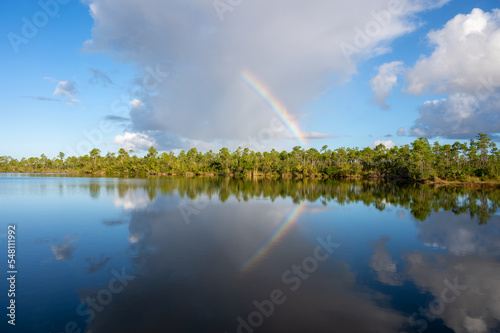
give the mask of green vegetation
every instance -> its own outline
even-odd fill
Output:
[[[238,148],[234,153],[223,147],[217,154],[210,151],[202,154],[195,147],[186,152],[182,150],[177,156],[172,152],[159,154],[155,147],[150,148],[146,156],[140,158],[121,148],[117,153],[108,153],[103,157],[98,149],[91,150],[88,155],[77,157],[66,157],[61,152],[57,158],[49,159],[43,154],[39,157],[24,158],[18,160],[5,156],[0,157],[0,172],[33,172],[80,173],[137,176],[148,174],[167,175],[229,175],[237,177],[304,178],[363,178],[392,180],[404,182],[445,181],[473,182],[478,181],[500,181],[500,152],[493,141],[485,134],[479,133],[475,139],[471,139],[469,144],[456,142],[452,145],[441,145],[437,142],[431,145],[426,138],[419,138],[409,145],[387,149],[381,144],[373,149],[368,147],[361,150],[357,148],[339,148],[331,151],[326,145],[319,151],[314,148],[305,150],[298,146],[290,152],[285,151],[255,152],[247,148]]]

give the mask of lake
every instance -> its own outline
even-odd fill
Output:
[[[1,245],[4,276],[8,276],[7,255],[8,225],[15,225],[15,327],[7,323],[9,283],[2,279],[2,332],[242,332],[500,332],[500,190],[453,188],[436,188],[420,185],[402,186],[356,181],[241,180],[221,178],[160,178],[138,179],[28,174],[1,174],[0,179]]]

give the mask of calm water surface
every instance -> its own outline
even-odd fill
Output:
[[[3,174],[0,178],[0,238],[4,277],[7,270],[7,225],[15,223],[17,234],[16,326],[7,325],[7,282],[2,278],[2,332],[263,332],[500,332],[500,220],[497,209],[500,199],[500,190],[437,189],[421,186],[400,187],[358,182],[241,181],[222,179],[132,179]]]

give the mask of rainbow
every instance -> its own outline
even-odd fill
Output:
[[[271,109],[287,128],[292,136],[293,136],[300,142],[303,147],[306,143],[305,135],[301,131],[298,126],[293,119],[293,118],[288,112],[286,106],[277,99],[270,90],[251,73],[247,70],[243,70],[241,73],[242,80],[256,93],[266,102]]]
[[[283,236],[293,225],[301,213],[304,209],[306,205],[304,203],[300,203],[289,212],[285,218],[274,231],[259,248],[250,255],[240,266],[240,271],[246,271],[256,264],[260,259],[264,258],[269,251]]]

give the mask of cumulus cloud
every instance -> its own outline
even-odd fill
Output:
[[[142,133],[137,133],[125,132],[124,135],[117,135],[114,140],[113,143],[122,147],[128,150],[140,151],[141,150],[146,150],[155,145],[155,141],[146,134]]]
[[[436,92],[453,91],[460,91],[475,93],[477,86],[482,84],[492,74],[496,77],[500,75],[500,62],[498,55],[500,36],[500,10],[493,10],[490,14],[477,8],[467,15],[459,14],[452,19],[440,30],[431,31],[428,35],[430,42],[435,48],[432,54],[419,60],[416,64],[408,73],[408,93],[419,94],[431,90]]]
[[[176,0],[169,1],[151,0],[93,0],[89,5],[94,22],[93,38],[84,44],[86,49],[111,54],[117,59],[131,62],[143,69],[142,94],[137,95],[145,106],[141,112],[131,112],[131,132],[149,132],[159,142],[158,134],[167,132],[181,139],[209,141],[222,140],[240,141],[257,134],[260,129],[268,127],[273,114],[267,103],[243,82],[242,75],[245,71],[252,73],[275,98],[287,106],[292,116],[297,116],[302,108],[328,88],[333,83],[345,82],[356,70],[356,64],[347,61],[340,47],[341,43],[354,44],[358,30],[367,28],[369,23],[380,25],[377,33],[373,33],[357,55],[364,58],[389,51],[388,42],[415,29],[413,18],[417,12],[441,5],[447,1],[401,1],[403,11],[394,14],[384,23],[377,23],[377,13],[388,10],[387,0],[354,0],[347,4],[333,1],[312,2],[301,0],[250,1],[239,4],[238,10],[225,12],[222,23],[211,2]],[[159,67],[172,69],[168,79],[151,70]],[[144,82],[158,82],[153,94]]]
[[[79,104],[79,100],[75,99],[73,95],[78,93],[78,92],[75,86],[75,83],[70,81],[59,81],[53,93],[54,96],[63,96],[67,98],[67,104],[70,105]]]
[[[397,86],[398,75],[400,74],[403,69],[403,63],[399,61],[393,61],[395,62],[386,63],[378,67],[378,74],[373,78],[370,81],[371,88],[375,95],[374,100],[381,108],[385,109],[389,109],[390,105],[386,104],[386,100],[394,86]]]
[[[464,93],[457,93],[439,100],[428,101],[419,107],[419,116],[415,122],[414,126],[408,131],[415,136],[443,136],[451,138],[469,138],[476,135],[479,132],[493,133],[500,132],[500,121],[499,117],[500,99],[500,94],[497,93],[489,97],[488,100],[481,102],[472,95]]]
[[[405,129],[402,127],[400,127],[397,131],[397,136],[404,136],[405,134]]]
[[[394,142],[391,140],[376,140],[373,144],[369,146],[369,147],[373,149],[374,148],[381,144],[385,146],[385,147],[389,149],[394,147],[396,146]]]
[[[451,19],[442,29],[433,31],[427,35],[434,49],[431,55],[421,58],[407,73],[406,77],[408,84],[406,91],[412,94],[419,95],[426,93],[446,94],[445,98],[426,102],[419,109],[419,117],[408,133],[419,136],[440,136],[454,138],[467,138],[480,132],[500,132],[499,110],[500,106],[500,41],[500,10],[495,9],[491,12],[485,12],[477,8],[467,15],[460,14]]]

